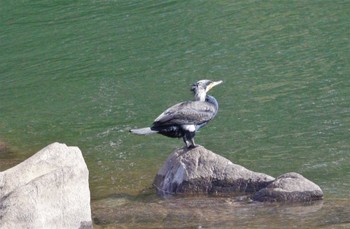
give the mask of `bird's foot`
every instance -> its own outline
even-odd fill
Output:
[[[199,145],[193,144],[190,145],[186,147],[189,149],[193,149],[197,147]]]

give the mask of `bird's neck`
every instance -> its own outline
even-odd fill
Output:
[[[205,101],[214,105],[215,107],[215,111],[216,109],[215,113],[216,115],[216,111],[217,113],[219,107],[218,104],[217,100],[212,96],[208,95],[207,95],[205,99]]]
[[[193,97],[195,97],[195,101],[200,101],[204,102],[206,99],[206,94],[205,90],[199,90],[195,92],[195,96]]]

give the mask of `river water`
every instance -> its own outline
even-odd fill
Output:
[[[16,0],[0,2],[0,140],[9,146],[10,151],[0,156],[0,169],[3,170],[25,159],[47,145],[56,141],[78,146],[82,151],[90,172],[90,186],[96,226],[105,224],[128,227],[160,227],[164,226],[213,227],[233,225],[252,227],[285,225],[310,227],[323,226],[349,226],[350,220],[350,77],[350,25],[349,20],[350,2],[346,0],[284,1],[185,1],[97,0],[77,1]],[[197,134],[196,142],[246,168],[275,176],[291,171],[298,172],[319,185],[325,193],[325,201],[308,211],[306,206],[298,206],[295,214],[289,214],[285,207],[260,205],[256,207],[235,202],[229,209],[236,214],[227,214],[227,200],[216,199],[170,200],[165,202],[152,195],[150,188],[155,174],[169,154],[176,148],[184,146],[182,140],[153,136],[141,137],[128,134],[130,128],[148,126],[166,108],[178,102],[191,99],[190,85],[200,79],[224,80],[223,84],[213,89],[211,93],[218,100],[220,108],[217,118]],[[120,209],[138,217],[127,220],[118,220],[117,213],[126,217],[121,210],[107,219],[98,219],[99,211],[110,211]],[[161,213],[154,218],[147,213],[150,208]],[[176,214],[178,204],[187,214]],[[174,212],[172,217],[162,218],[167,211]],[[214,211],[203,211],[206,205]],[[302,221],[298,212],[305,213]]]

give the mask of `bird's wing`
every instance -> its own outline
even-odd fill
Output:
[[[211,103],[199,101],[186,101],[188,102],[183,102],[175,105],[169,108],[160,115],[154,120],[154,126],[173,125],[173,124],[182,125],[193,124],[197,125],[208,121],[212,119],[215,114],[215,107]]]

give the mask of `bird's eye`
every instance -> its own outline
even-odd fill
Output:
[[[195,90],[198,86],[198,84],[193,84],[191,87],[191,91],[195,91]]]

